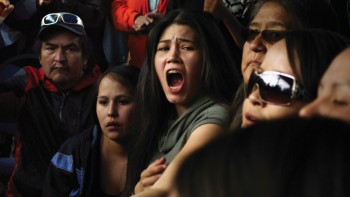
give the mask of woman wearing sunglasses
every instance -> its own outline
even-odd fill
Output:
[[[253,6],[247,28],[240,28],[230,30],[236,37],[242,36],[245,41],[241,46],[243,48],[242,53],[241,71],[243,76],[243,81],[245,85],[248,82],[251,72],[255,69],[260,67],[268,50],[278,41],[283,38],[285,31],[292,30],[297,30],[307,28],[319,28],[333,31],[337,31],[338,27],[336,14],[333,8],[326,2],[318,0],[260,0]],[[233,129],[241,128],[242,120],[242,105],[244,98],[243,83],[238,90],[232,104],[231,125],[229,126]],[[230,15],[225,15],[229,21],[233,21],[232,16]],[[224,13],[223,9],[218,13]],[[213,0],[205,0],[209,2]],[[230,24],[234,27],[232,22]]]
[[[285,38],[273,45],[268,51],[260,67],[251,72],[248,82],[245,86],[245,99],[243,103],[242,116],[242,127],[246,127],[262,121],[272,120],[297,115],[301,107],[317,97],[317,87],[322,76],[335,56],[346,47],[350,44],[350,40],[336,33],[322,30],[309,29],[307,30],[292,31],[284,33]]]
[[[336,15],[333,9],[329,4],[322,0],[263,0],[257,2],[254,7],[251,14],[251,19],[247,29],[243,28],[242,33],[244,40],[246,41],[243,46],[241,70],[244,78],[244,82],[247,83],[252,70],[259,67],[264,58],[266,53],[272,45],[283,38],[283,32],[289,30],[297,30],[305,28],[320,28],[337,32],[338,28],[336,20]],[[314,9],[316,5],[318,9]]]

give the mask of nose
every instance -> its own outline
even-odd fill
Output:
[[[263,104],[263,102],[260,96],[259,89],[257,85],[255,85],[252,90],[248,97],[249,101],[255,106],[259,106]]]
[[[66,56],[63,50],[64,49],[58,48],[58,50],[56,52],[55,57],[55,61],[59,62],[66,61]]]
[[[179,50],[177,46],[175,45],[176,46],[171,46],[170,50],[169,50],[167,59],[167,63],[179,63],[180,61]]]
[[[118,112],[117,105],[116,105],[112,103],[111,103],[108,108],[107,116],[110,118],[114,118],[118,117]]]
[[[323,103],[322,99],[316,98],[315,100],[305,106],[299,111],[299,115],[300,117],[309,118],[322,115],[321,114],[320,111],[321,106],[322,108],[322,103]]]
[[[249,44],[249,48],[253,51],[257,53],[264,53],[264,55],[267,51],[270,45],[270,44],[264,42],[262,36],[262,34],[260,33],[251,41],[247,41]]]

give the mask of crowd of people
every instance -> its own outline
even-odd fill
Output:
[[[5,8],[0,14],[0,68],[15,67],[17,71],[0,81],[0,133],[6,123],[15,123],[15,160],[10,176],[6,176],[6,196],[112,196],[116,197],[143,196],[183,197],[210,196],[329,196],[344,197],[350,195],[347,188],[350,156],[347,143],[350,137],[350,35],[346,35],[337,11],[328,0],[214,0],[190,1],[154,0],[144,1],[112,0],[108,1],[90,0],[38,0],[35,5],[30,0],[14,1],[2,0]],[[17,62],[24,54],[29,54],[37,61]]]

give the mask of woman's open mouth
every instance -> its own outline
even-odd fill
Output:
[[[184,82],[184,78],[183,74],[180,70],[176,70],[172,69],[167,72],[167,76],[166,77],[169,88],[172,93],[174,93],[179,92],[182,88]]]

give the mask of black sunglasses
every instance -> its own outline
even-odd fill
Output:
[[[296,82],[295,77],[291,75],[279,72],[273,71],[265,71],[259,75],[255,69],[251,74],[248,83],[245,87],[245,97],[248,98],[252,91],[255,86],[257,86],[259,90],[261,100],[264,102],[277,105],[290,105],[293,99],[308,100],[304,90],[300,84]]]
[[[264,31],[255,30],[247,28],[244,28],[242,31],[243,38],[247,41],[253,41],[257,35],[258,36],[261,32],[262,38],[262,39],[271,44],[272,44],[284,38],[285,33],[284,31],[270,30],[262,30]]]

